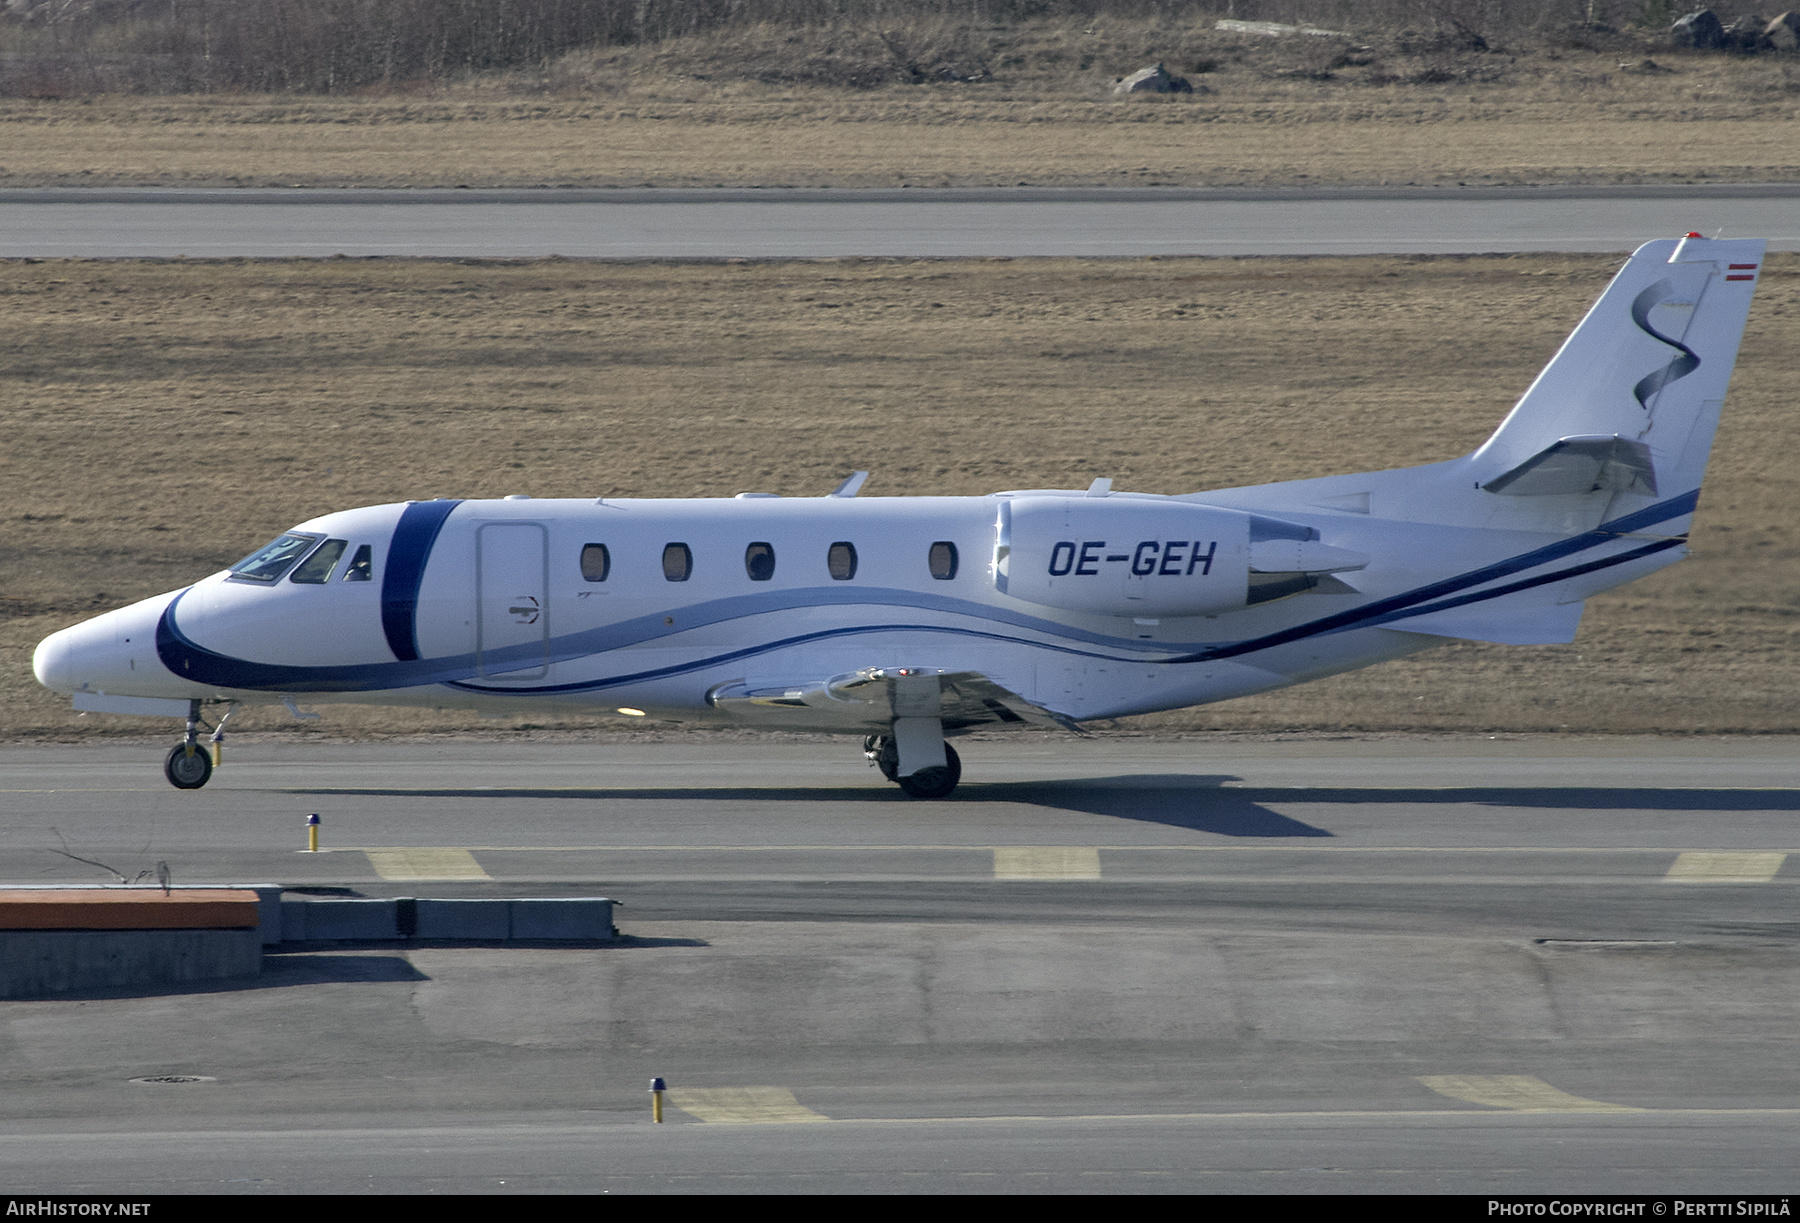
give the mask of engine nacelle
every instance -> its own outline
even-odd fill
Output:
[[[1204,614],[1244,607],[1248,596],[1250,514],[1177,502],[1109,497],[1021,497],[1002,504],[994,579],[1001,592],[1033,603],[1075,611],[1137,617]]]
[[[1028,496],[1003,501],[997,528],[994,579],[999,591],[1025,601],[1072,611],[1141,618],[1210,614],[1240,609],[1255,601],[1252,574],[1315,575],[1363,568],[1369,557],[1320,544],[1314,529],[1239,511],[1160,499]]]

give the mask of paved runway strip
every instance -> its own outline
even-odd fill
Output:
[[[1466,1109],[1454,1111],[1083,1115],[853,1121],[826,1125],[674,1124],[656,1127],[620,1114],[536,1120],[478,1115],[413,1126],[404,1114],[370,1117],[363,1125],[312,1117],[299,1126],[161,1127],[157,1132],[80,1131],[54,1122],[41,1131],[8,1133],[0,1147],[0,1172],[15,1192],[180,1192],[263,1194],[281,1192],[442,1193],[574,1192],[691,1193],[1423,1193],[1439,1192],[1597,1194],[1710,1193],[1740,1196],[1788,1192],[1800,1119],[1793,1111],[1542,1114]]]
[[[870,881],[1094,881],[1156,883],[1346,883],[1414,885],[1606,887],[1650,881],[1713,884],[1800,884],[1800,873],[1782,873],[1788,854],[1716,852],[1662,848],[1624,849],[1574,848],[1548,849],[1392,847],[1234,846],[1026,846],[1002,847],[825,845],[809,846],[481,846],[465,847],[346,847],[321,854],[361,854],[379,881],[390,882],[620,883]],[[355,867],[320,865],[324,878],[365,879]],[[293,867],[279,851],[263,860],[271,878]]]
[[[1800,185],[1751,186],[1433,189],[1204,190],[1187,188],[895,190],[299,190],[19,189],[0,191],[0,257],[122,257],[351,256],[655,258],[972,257],[1425,253],[1525,251],[1627,251],[1650,237],[1694,231],[1768,237],[1774,250],[1800,249]]]

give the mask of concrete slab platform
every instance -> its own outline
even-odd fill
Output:
[[[0,751],[0,868],[56,874],[68,863],[32,840],[49,823],[133,868],[147,834],[180,878],[244,871],[345,899],[416,897],[419,883],[381,878],[363,847],[458,849],[486,876],[429,884],[436,900],[617,896],[623,939],[609,945],[331,947],[269,954],[261,983],[199,986],[156,999],[99,991],[0,1006],[0,1126],[22,1189],[74,1188],[746,1191],[1197,1190],[1765,1192],[1792,1179],[1800,926],[1792,914],[1800,809],[1795,744],[1768,742],[1526,744],[1075,744],[1056,758],[971,746],[991,788],[941,805],[897,801],[828,745],[541,747],[444,760],[437,745],[240,747],[228,788],[167,796],[126,786],[66,793],[22,781],[128,781],[138,749]],[[652,1075],[721,1098],[784,1101],[827,1122],[702,1121],[679,1112],[652,1133],[645,1087]],[[330,853],[300,854],[306,812],[323,809]],[[1431,1084],[1511,1085],[1456,1097]],[[317,785],[322,762],[351,784]],[[169,1074],[207,1081],[133,1086]]]

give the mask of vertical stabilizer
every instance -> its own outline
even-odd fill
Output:
[[[1639,248],[1489,440],[1470,457],[1482,489],[1498,497],[1593,495],[1609,499],[1603,515],[1609,522],[1649,506],[1687,499],[1688,509],[1657,522],[1657,533],[1680,534],[1687,530],[1693,497],[1700,485],[1764,253],[1763,240],[1711,240],[1691,235],[1678,241],[1656,241]]]

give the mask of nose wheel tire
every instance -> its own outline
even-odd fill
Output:
[[[165,776],[172,785],[181,789],[197,789],[204,786],[210,778],[213,768],[210,752],[205,745],[198,743],[183,743],[175,746],[166,757],[164,766]]]
[[[961,775],[960,759],[955,751],[949,744],[945,744],[946,767],[922,769],[910,776],[895,778],[902,791],[910,797],[918,799],[939,799],[948,797],[958,785]]]

